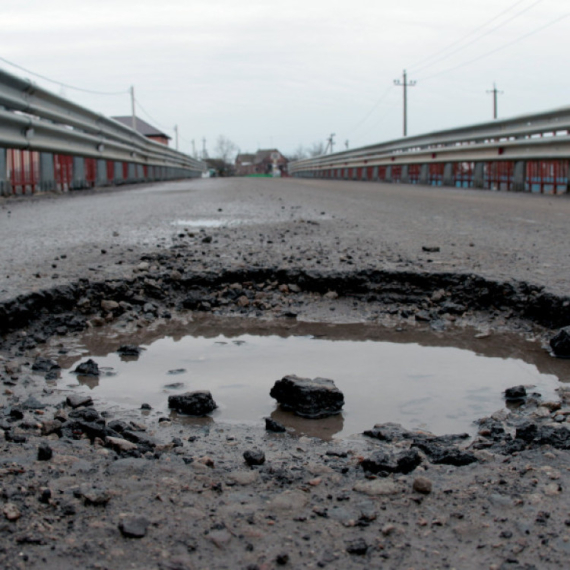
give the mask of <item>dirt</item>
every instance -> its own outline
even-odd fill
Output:
[[[568,392],[562,388],[556,401],[546,402],[533,394],[483,420],[476,438],[439,438],[386,426],[369,434],[331,441],[268,431],[262,426],[221,425],[207,420],[191,425],[139,411],[80,404],[54,388],[50,358],[57,347],[63,359],[78,333],[107,324],[118,333],[156,330],[173,321],[183,323],[204,314],[269,322],[276,320],[322,323],[372,323],[388,331],[410,331],[423,327],[452,335],[456,332],[485,336],[507,333],[545,345],[556,330],[570,322],[564,226],[555,221],[529,238],[528,222],[514,223],[515,217],[549,219],[548,210],[566,211],[567,199],[479,192],[418,188],[280,181],[196,182],[28,201],[3,201],[3,215],[12,222],[2,253],[4,280],[0,306],[2,404],[0,562],[4,568],[162,568],[167,569],[246,568],[562,568],[570,551],[570,510],[567,499],[570,438]],[[46,230],[58,221],[80,238],[58,235],[59,245],[48,240],[44,248],[24,229],[35,217],[40,234],[47,212]],[[176,219],[210,219],[220,213],[246,221],[236,226],[200,228],[171,226]],[[113,237],[118,218],[141,220],[147,211],[147,237],[142,227]],[[490,246],[479,248],[472,234],[450,246],[467,229]],[[77,218],[79,212],[91,213],[93,232]],[[154,220],[148,209],[168,201],[169,214],[157,207]],[[55,279],[46,270],[52,262],[58,265]],[[516,249],[531,238],[533,250]],[[539,263],[541,273],[527,273]],[[478,211],[463,211],[467,202]]]

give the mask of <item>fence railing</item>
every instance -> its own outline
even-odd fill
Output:
[[[524,191],[557,193],[568,192],[569,184],[570,136],[570,107],[556,110],[410,137],[289,163],[289,171],[292,175],[300,177],[380,181]]]
[[[164,145],[150,140],[132,129],[112,119],[75,104],[25,80],[0,70],[0,194],[31,192],[40,190],[83,188],[91,186],[198,177],[206,168],[204,163]]]

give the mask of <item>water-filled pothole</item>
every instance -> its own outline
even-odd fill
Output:
[[[546,399],[556,399],[556,389],[564,378],[564,363],[551,358],[539,345],[511,336],[492,335],[487,338],[475,338],[474,332],[444,335],[426,331],[396,332],[365,325],[329,325],[302,323],[281,326],[234,319],[218,320],[210,318],[152,333],[141,332],[129,337],[102,330],[84,335],[60,362],[64,369],[58,384],[60,388],[87,391],[98,401],[138,410],[143,402],[152,405],[152,414],[177,416],[167,408],[168,395],[202,389],[210,390],[219,407],[209,419],[176,418],[183,421],[200,424],[212,422],[263,425],[263,418],[270,416],[301,433],[325,438],[344,437],[370,429],[375,423],[398,422],[409,428],[422,428],[440,434],[475,430],[473,422],[504,407],[502,392],[513,385],[530,385]],[[305,377],[332,378],[345,396],[344,413],[322,420],[305,420],[280,409],[268,394],[275,381],[290,373]],[[70,371],[88,357],[94,358],[103,372],[100,377],[78,377]],[[124,343],[141,345],[144,349],[139,357],[121,357],[114,351]]]

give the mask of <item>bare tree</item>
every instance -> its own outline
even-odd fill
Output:
[[[236,152],[238,147],[235,143],[223,135],[220,135],[216,141],[216,145],[214,151],[217,158],[221,159],[224,163],[229,164],[233,164],[234,159],[234,155]]]
[[[291,161],[295,161],[304,159],[308,157],[308,153],[304,146],[303,145],[299,145],[295,151],[287,157]]]
[[[316,142],[309,148],[308,153],[310,157],[314,157],[323,155],[325,152],[325,144],[322,142]]]

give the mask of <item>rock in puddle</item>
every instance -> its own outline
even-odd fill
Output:
[[[85,376],[99,376],[100,374],[99,368],[97,363],[91,359],[88,359],[87,361],[78,365],[73,372]]]
[[[297,415],[311,419],[319,419],[340,413],[344,404],[344,395],[335,385],[333,380],[322,378],[311,379],[298,377],[294,375],[289,375],[276,382],[270,392],[270,396],[276,399],[283,409],[292,411]]]

